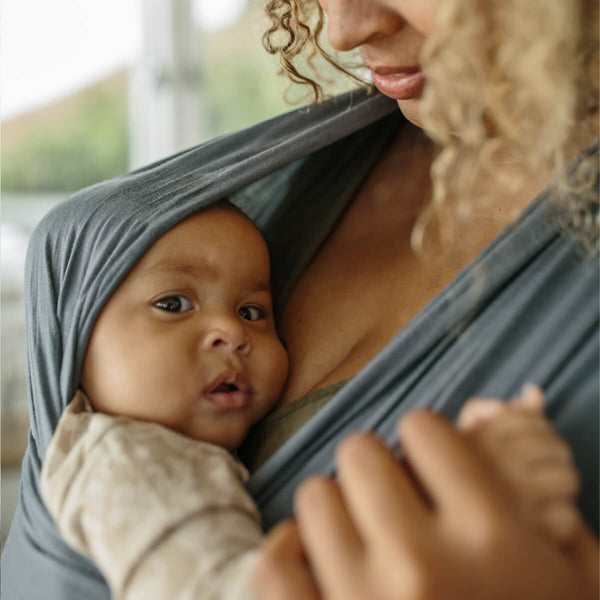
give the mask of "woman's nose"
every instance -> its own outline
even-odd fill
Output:
[[[204,350],[247,355],[251,348],[251,344],[250,339],[241,323],[234,319],[222,317],[214,320],[207,329],[202,340],[202,346]]]
[[[319,0],[322,7],[327,16],[327,36],[330,43],[336,50],[347,51],[360,46],[375,36],[382,35],[389,35],[401,28],[404,22],[400,15],[390,8],[381,0]]]

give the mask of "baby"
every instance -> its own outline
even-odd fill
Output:
[[[150,248],[115,292],[99,316],[87,348],[80,385],[96,411],[159,423],[190,438],[207,442],[235,451],[251,426],[263,417],[277,401],[287,376],[288,360],[275,328],[270,288],[270,265],[267,247],[258,229],[231,205],[221,203],[187,219],[170,230]]]
[[[251,577],[254,558],[262,538],[259,513],[243,485],[249,474],[234,455],[250,428],[275,406],[287,377],[288,359],[275,327],[270,289],[270,268],[267,247],[256,226],[231,205],[223,201],[180,222],[154,243],[114,292],[98,317],[87,348],[78,392],[61,417],[45,459],[41,492],[63,538],[75,549],[91,557],[106,578],[114,598],[252,599]],[[578,517],[573,501],[579,483],[565,447],[542,416],[543,397],[537,388],[529,388],[513,403],[470,401],[463,411],[459,426],[504,477],[530,522],[564,544],[573,533]],[[552,490],[538,485],[530,473],[537,468],[557,473]],[[524,444],[528,451],[507,453],[507,446],[519,447],[532,430],[544,443]]]

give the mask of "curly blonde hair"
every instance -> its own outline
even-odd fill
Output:
[[[475,200],[474,182],[484,176],[487,180],[517,191],[531,173],[549,164],[555,174],[564,172],[565,150],[570,141],[598,134],[599,95],[598,78],[598,0],[438,0],[436,29],[423,46],[421,63],[428,82],[419,110],[425,129],[440,148],[431,168],[433,187],[432,200],[419,217],[413,232],[413,245],[420,247],[427,232],[432,229],[452,240],[454,225],[468,220],[474,209],[491,200],[479,194]],[[282,67],[292,81],[311,86],[315,101],[321,101],[325,95],[314,71],[308,76],[300,73],[294,63],[303,51],[308,51],[310,61],[317,55],[339,66],[324,50],[320,40],[325,22],[323,12],[316,0],[269,0],[266,10],[272,25],[262,40],[269,53],[279,54]],[[579,162],[575,172],[557,179],[557,215],[564,229],[575,233],[588,248],[597,253],[599,236],[598,157],[590,156]],[[498,156],[510,167],[505,173],[498,169]]]
[[[310,87],[313,95],[313,102],[320,103],[327,97],[321,84],[312,77],[323,72],[316,65],[315,59],[320,59],[361,86],[371,88],[351,71],[337,62],[323,47],[322,36],[325,23],[325,16],[317,0],[269,0],[264,10],[271,21],[271,27],[263,34],[263,45],[270,54],[279,55],[282,70],[291,82]],[[302,73],[302,68],[296,65],[303,58],[313,74],[309,76]]]

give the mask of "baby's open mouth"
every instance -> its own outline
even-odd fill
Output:
[[[215,389],[211,390],[212,393],[226,393],[236,391],[239,389],[235,384],[224,383],[220,383]]]
[[[209,384],[205,390],[204,395],[209,401],[219,409],[227,410],[243,408],[249,405],[252,397],[252,390],[247,380],[242,374],[232,371],[225,371],[219,375]]]

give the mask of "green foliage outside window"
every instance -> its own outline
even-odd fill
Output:
[[[56,191],[75,190],[101,180],[112,177],[127,170],[128,160],[128,139],[127,106],[122,85],[96,86],[71,100],[48,119],[32,126],[22,125],[27,131],[3,131],[2,161],[2,191]],[[18,129],[16,124],[11,128]]]
[[[123,173],[129,170],[128,73],[124,70],[49,108],[4,124],[2,131],[2,190],[8,192],[70,192]],[[203,75],[199,92],[209,128],[208,137],[216,137],[248,126],[306,103],[308,89],[295,87],[289,94],[287,79],[278,73],[278,60],[263,50],[261,36],[267,25],[262,2],[250,1],[245,17],[230,29],[210,34],[200,34],[199,44],[203,67]]]

